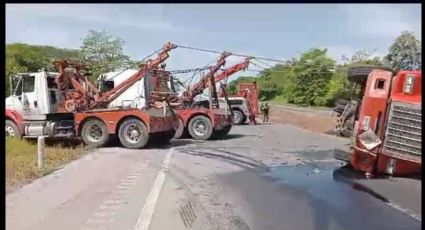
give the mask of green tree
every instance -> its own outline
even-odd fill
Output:
[[[90,30],[88,35],[84,38],[81,47],[81,58],[87,66],[89,71],[91,74],[91,80],[94,82],[101,73],[109,72],[126,64],[129,62],[129,57],[123,53],[123,47],[125,43],[123,39],[110,35],[104,31],[100,31]]]
[[[303,105],[314,105],[321,106],[326,104],[326,97],[329,82],[333,74],[332,70],[335,68],[335,61],[327,56],[327,49],[321,49],[313,48],[302,54],[302,56],[293,68],[294,76],[294,81],[293,92],[288,99],[288,102]]]
[[[9,79],[10,75],[14,73],[25,72],[36,72],[43,68],[44,68],[48,71],[56,71],[54,66],[50,63],[54,59],[78,59],[78,50],[63,49],[55,47],[49,46],[43,46],[33,45],[18,43],[12,44],[6,44],[6,54],[5,71],[6,77],[5,81],[6,89],[6,96],[8,96],[10,91],[10,84]]]
[[[391,68],[396,71],[401,70],[416,70],[421,69],[421,43],[415,36],[413,32],[403,31],[400,36],[395,39],[394,43],[390,46],[388,55],[385,58]]]
[[[354,53],[351,58],[346,58],[348,57],[343,56],[343,60],[345,61],[345,65],[353,66],[358,65],[372,65],[381,66],[383,65],[383,61],[381,57],[376,57],[378,56],[373,57],[372,55],[377,51],[375,50],[361,50]]]

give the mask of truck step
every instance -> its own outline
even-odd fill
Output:
[[[74,128],[74,126],[57,126],[56,128],[55,126],[55,130],[72,129]]]
[[[60,138],[68,138],[73,137],[73,134],[68,134],[70,133],[66,134],[56,134],[53,136],[51,137]]]

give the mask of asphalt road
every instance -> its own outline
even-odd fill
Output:
[[[168,145],[140,150],[129,150],[117,147],[99,149],[55,172],[6,196],[6,229],[13,230],[24,229],[41,230],[110,229],[123,230],[212,229],[222,230],[229,229],[246,230],[251,229],[266,230],[371,229],[421,229],[420,180],[390,179],[366,180],[333,158],[333,150],[346,148],[347,139],[312,133],[290,125],[269,124],[265,125],[234,127],[226,140],[210,141],[174,140]]]

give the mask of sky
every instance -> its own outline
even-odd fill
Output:
[[[89,30],[104,30],[111,34],[122,38],[125,42],[124,52],[135,60],[140,59],[160,48],[168,41],[180,45],[266,57],[284,60],[299,56],[308,49],[315,47],[328,49],[328,54],[340,63],[342,55],[350,56],[355,52],[361,50],[376,50],[375,56],[384,56],[394,39],[404,30],[413,31],[420,40],[421,30],[421,4],[267,4],[18,4],[6,4],[6,44],[17,42],[44,45],[50,45],[65,48],[79,48]],[[195,68],[204,66],[217,58],[217,54],[192,51],[179,48],[170,52],[170,57],[166,62],[169,70]],[[241,61],[243,57],[230,57],[227,62],[226,67]],[[236,74],[233,78],[243,75],[252,75],[252,72]],[[249,69],[260,69],[256,65]]]

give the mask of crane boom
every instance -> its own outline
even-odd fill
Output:
[[[209,85],[209,81],[215,74],[225,63],[225,58],[226,58],[232,54],[228,52],[223,52],[220,57],[216,64],[210,69],[208,73],[203,76],[193,87],[189,89],[190,100],[193,100],[194,97],[198,95]]]
[[[238,72],[247,68],[248,68],[250,61],[251,58],[246,58],[243,62],[236,64],[222,71],[219,75],[215,77],[215,82],[218,82],[225,79],[234,74]]]
[[[152,70],[158,67],[158,65],[165,61],[169,56],[168,52],[173,49],[177,47],[177,46],[169,42],[164,45],[162,51],[159,53],[157,58],[148,61],[147,64],[129,78],[120,84],[109,91],[105,93],[100,97],[92,104],[91,103],[90,108],[93,108],[101,104],[107,104],[109,103],[118,97],[134,84],[144,77]]]

